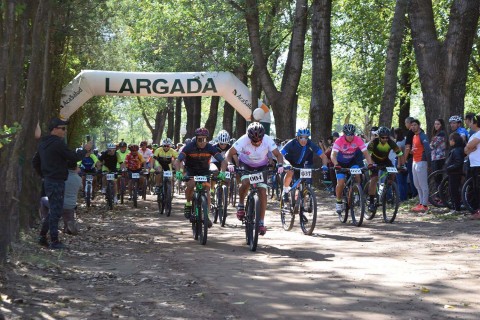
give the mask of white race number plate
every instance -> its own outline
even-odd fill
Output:
[[[107,174],[106,177],[106,179],[110,181],[110,180],[114,180],[115,178],[115,174]]]
[[[398,172],[396,167],[386,167],[386,171],[390,173],[396,173]]]
[[[194,181],[197,182],[207,182],[207,177],[205,176],[194,176]]]
[[[310,169],[300,169],[300,178],[311,178],[312,176],[312,170]]]
[[[354,175],[362,174],[362,170],[359,168],[350,168],[350,172],[353,176]]]
[[[91,181],[89,182],[93,181],[93,175],[86,175],[86,181]]]
[[[166,177],[170,177],[168,178],[172,177],[172,171],[164,171],[163,176]]]
[[[140,177],[140,173],[132,173],[132,179],[139,179]]]
[[[260,172],[260,173],[251,174],[249,175],[249,179],[250,183],[256,184],[254,183],[260,183],[264,182],[263,173]]]

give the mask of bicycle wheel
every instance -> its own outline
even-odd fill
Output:
[[[314,230],[316,225],[317,211],[317,205],[316,198],[315,194],[310,186],[306,186],[308,187],[304,191],[304,195],[302,201],[303,202],[300,208],[300,225],[302,230],[305,235],[311,235]]]
[[[365,201],[363,195],[363,191],[358,183],[354,183],[350,189],[349,198],[349,206],[351,219],[353,224],[358,227],[362,225],[365,213]]]
[[[438,187],[439,187],[438,178],[439,175],[443,176],[444,172],[444,170],[436,170],[429,175],[427,179],[428,183],[429,191],[429,201],[433,206],[438,207],[445,207],[446,205],[442,202]]]
[[[124,200],[125,188],[126,190],[125,185],[125,181],[123,177],[121,178],[120,179],[120,203],[123,204],[124,204]]]
[[[158,206],[159,214],[162,215],[164,214],[165,206],[165,199],[164,186],[163,184],[160,190],[161,190],[157,195],[157,202]]]
[[[246,212],[245,218],[242,223],[246,224],[245,225],[246,244],[250,246],[250,243],[253,242],[253,235],[252,237],[253,231],[253,224],[251,224],[251,217],[254,215],[249,213],[254,211],[253,210],[255,209],[251,208],[253,205],[253,197],[249,196],[248,195],[245,208]]]
[[[90,207],[91,203],[91,196],[92,190],[92,186],[91,184],[87,182],[86,187],[85,198],[87,207]]]
[[[138,181],[136,180],[134,180],[132,184],[132,194],[133,204],[136,209],[138,204],[138,202],[137,204],[138,196]]]
[[[142,184],[141,196],[143,200],[146,200],[146,191],[147,187],[146,180],[144,180],[144,182]]]
[[[475,211],[477,199],[476,200],[474,196],[473,181],[473,177],[469,177],[465,182],[462,187],[462,192],[461,190],[462,198],[462,202],[467,210],[471,213]]]
[[[218,185],[215,187],[215,191],[212,197],[211,198],[211,211],[213,218],[214,218],[213,223],[217,223],[219,219],[220,211],[218,204],[219,199],[218,198],[220,195],[220,188]]]
[[[229,202],[231,206],[235,207],[237,198],[238,187],[235,176],[232,176],[231,179],[230,191],[229,196],[230,201]]]
[[[193,209],[191,213],[193,215],[195,215],[195,219],[192,220],[192,231],[194,239],[194,240],[198,240],[199,238],[201,226],[201,221],[199,218],[199,212],[200,210],[194,195],[192,206]]]
[[[250,212],[249,211],[250,216],[250,220],[252,236],[252,241],[250,241],[250,250],[252,251],[256,251],[258,243],[259,230],[260,210],[260,201],[258,197],[258,195],[254,195],[253,199],[253,203],[252,203]]]
[[[283,176],[278,174],[275,175],[276,181],[276,194],[277,200],[280,200],[282,194],[283,186]]]
[[[439,186],[438,187],[438,193],[441,200],[444,205],[450,209],[454,209],[454,206],[450,195],[449,186],[449,180],[448,176],[444,178],[443,178]]]
[[[293,207],[294,191],[296,190],[292,190],[291,195],[290,194],[291,201],[287,203],[285,203],[283,197],[281,197],[280,202],[280,214],[282,225],[282,226],[286,231],[290,231],[293,227],[295,217],[293,211]]]
[[[223,215],[220,221],[221,226],[224,227],[225,225],[227,213],[227,209],[228,193],[229,190],[228,190],[227,186],[223,185],[222,188],[223,192],[222,193],[223,199],[222,197]]]
[[[164,206],[166,215],[168,218],[171,214],[172,204],[172,186],[170,181],[165,181],[164,196]]]
[[[208,229],[208,201],[205,195],[201,195],[201,201],[200,205],[201,209],[199,216],[201,219],[200,229],[199,240],[200,244],[204,245],[207,243]]]
[[[349,206],[348,195],[349,191],[349,187],[347,186],[344,187],[342,199],[344,207],[342,212],[341,213],[337,213],[339,220],[342,223],[346,223],[348,219]]]
[[[376,207],[374,212],[371,212],[368,210],[365,211],[365,218],[368,220],[370,220],[374,218],[376,214]],[[369,189],[371,181],[370,180],[365,184],[364,191],[364,195],[365,199],[369,199]],[[375,199],[375,203],[379,203],[378,198],[378,185],[376,188]]]
[[[392,183],[385,183],[384,188],[382,192],[382,202],[383,216],[384,222],[389,223],[393,223],[396,217],[400,203],[398,187],[395,181],[390,182]]]
[[[107,203],[109,210],[113,210],[113,203],[114,193],[113,186],[111,181],[109,181],[107,182],[106,193]]]

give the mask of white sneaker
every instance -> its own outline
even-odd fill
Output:
[[[336,210],[337,214],[341,214],[344,209],[343,204],[344,203],[336,203]]]
[[[101,191],[102,194],[105,194],[106,192],[106,188],[102,188]]]
[[[116,195],[115,197],[114,195],[114,203],[116,204],[120,203],[119,202]]]

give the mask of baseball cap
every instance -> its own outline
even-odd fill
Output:
[[[59,118],[52,118],[50,121],[49,125],[49,129],[50,131],[59,126],[62,126],[67,125],[70,123],[67,121],[65,121]]]

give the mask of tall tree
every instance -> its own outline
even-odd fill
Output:
[[[175,110],[174,99],[173,97],[169,97],[168,99],[167,97],[167,109],[168,109],[167,113],[167,117],[168,123],[166,137],[171,138],[173,137],[174,133],[174,122]]]
[[[379,125],[390,127],[392,123],[393,114],[395,105],[397,89],[397,74],[400,58],[401,48],[406,22],[406,12],[408,0],[397,0],[395,8],[394,17],[392,23],[389,43],[387,49],[384,82],[384,87],[379,119]]]
[[[182,99],[183,98],[179,97],[175,99],[175,118],[174,133],[173,138],[175,143],[179,143],[184,142],[180,140],[183,137],[180,137],[182,113],[181,111],[182,109]]]
[[[312,133],[312,139],[318,142],[321,138],[326,139],[331,133],[332,128],[333,112],[332,73],[331,50],[331,20],[332,0],[314,0],[312,6],[312,39],[311,43],[312,53],[312,93],[310,109],[310,114]]]
[[[454,114],[462,115],[464,110],[464,101],[465,97],[468,66],[474,37],[477,30],[479,16],[480,0],[455,0],[451,3],[448,28],[447,32],[443,41],[439,39],[435,25],[433,9],[431,0],[410,0],[408,8],[414,48],[424,102],[427,125],[433,124],[435,118],[439,117],[445,119]]]
[[[258,7],[258,2],[255,0],[245,0],[245,16],[247,24],[248,34],[255,67],[258,69],[258,74],[264,91],[272,108],[275,119],[276,131],[278,138],[285,139],[294,135],[296,124],[292,120],[296,112],[296,96],[303,65],[305,36],[307,25],[307,20],[308,0],[297,0],[292,23],[292,34],[280,90],[277,89],[267,66],[268,61],[262,45],[260,30],[260,25]]]
[[[209,115],[206,121],[204,126],[209,130],[210,136],[207,138],[210,140],[213,138],[218,116],[218,112],[220,97],[218,96],[212,96],[211,100],[210,109]]]

